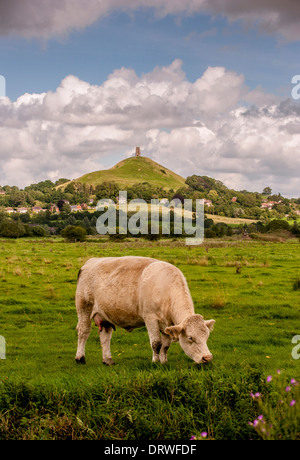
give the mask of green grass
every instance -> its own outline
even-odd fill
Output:
[[[162,187],[167,190],[172,189],[176,190],[181,187],[185,187],[185,179],[170,170],[150,159],[145,157],[131,157],[120,162],[112,168],[105,170],[98,171],[87,174],[76,180],[84,184],[97,185],[107,181],[112,181],[118,183],[120,186],[125,187],[131,186],[137,183],[147,182],[154,186]],[[60,187],[64,187],[68,184],[64,184]]]
[[[142,240],[117,243],[107,242],[65,243],[60,238],[35,240],[25,239],[14,241],[0,240],[0,334],[6,339],[6,360],[0,360],[0,439],[171,439],[186,440],[195,434],[207,431],[211,439],[252,439],[259,436],[248,423],[258,415],[258,407],[249,396],[250,391],[261,392],[268,404],[276,412],[280,395],[274,387],[266,384],[266,377],[281,368],[282,379],[299,378],[299,362],[292,357],[292,338],[300,333],[300,315],[299,290],[294,290],[294,281],[300,277],[300,264],[299,243],[292,241],[284,243],[269,243],[210,240],[200,247],[188,247],[179,241],[146,242]],[[146,329],[142,328],[129,333],[119,328],[113,335],[112,352],[116,366],[107,368],[102,363],[97,329],[93,327],[86,349],[87,366],[77,366],[74,359],[77,345],[76,325],[77,321],[74,298],[78,270],[89,257],[136,255],[155,257],[176,264],[186,276],[194,300],[196,312],[208,319],[214,318],[217,322],[208,343],[215,359],[206,366],[195,366],[176,343],[170,347],[168,365],[158,365],[151,362],[152,355]],[[235,272],[237,262],[241,267],[240,275]],[[299,402],[294,409],[299,411]]]

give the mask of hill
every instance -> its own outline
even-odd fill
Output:
[[[73,181],[95,186],[105,182],[115,182],[122,187],[131,186],[138,183],[148,182],[151,185],[158,187],[162,187],[167,190],[171,189],[176,190],[181,187],[186,186],[185,179],[165,167],[150,159],[145,157],[130,157],[130,158],[123,160],[110,169],[105,170],[101,170],[86,174]],[[64,187],[70,183],[70,181],[59,186],[61,188],[66,188]]]

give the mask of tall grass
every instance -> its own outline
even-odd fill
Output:
[[[188,440],[194,432],[206,430],[212,439],[248,439],[252,431],[247,422],[256,416],[253,405],[249,404],[249,393],[254,386],[264,393],[267,388],[258,370],[247,370],[243,377],[225,370],[221,373],[213,370],[207,371],[201,369],[177,370],[150,365],[136,373],[134,380],[128,375],[116,377],[107,375],[88,385],[72,381],[63,384],[63,390],[55,385],[37,386],[24,383],[4,382],[0,392],[0,439],[92,439],[169,440],[173,439]]]
[[[266,380],[268,383],[276,389],[275,394],[272,399],[272,404],[262,396],[260,392],[252,393],[249,394],[256,402],[260,414],[251,422],[249,420],[249,424],[263,440],[300,440],[300,390],[299,383],[295,378],[287,379],[280,379],[280,369],[274,375],[269,375]]]

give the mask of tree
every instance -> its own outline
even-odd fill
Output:
[[[113,182],[108,182],[106,181],[96,187],[96,196],[97,200],[106,199],[111,199],[115,201],[117,196],[119,195],[119,191],[121,190],[120,186],[117,183]]]
[[[60,234],[69,241],[75,242],[78,241],[82,242],[86,240],[86,230],[83,228],[79,226],[67,226],[66,228],[62,230]]]
[[[179,193],[175,193],[173,196],[171,201],[175,200],[173,201],[177,200],[181,202],[181,204],[184,204],[184,197]]]
[[[265,196],[270,196],[272,193],[272,189],[269,187],[265,187],[263,190],[262,194]]]
[[[208,199],[209,199],[213,202],[215,202],[218,198],[218,194],[216,190],[210,190],[208,194]]]
[[[44,237],[46,235],[46,231],[43,227],[39,226],[33,226],[35,227],[31,227],[31,231],[33,236],[42,237]]]
[[[69,203],[65,202],[67,201],[62,199],[57,202],[57,207],[59,208],[60,212],[65,211],[63,212],[68,212],[68,214],[71,210]]]
[[[0,234],[2,237],[11,238],[19,238],[25,235],[26,231],[24,226],[19,219],[17,222],[8,220],[9,219],[3,219],[0,225]]]
[[[289,230],[291,229],[289,223],[285,220],[275,219],[271,221],[265,226],[265,231],[268,232],[270,232],[278,230]]]

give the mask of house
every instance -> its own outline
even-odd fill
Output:
[[[261,205],[261,209],[272,209],[272,205],[271,205],[267,202],[263,202]]]
[[[0,191],[0,195],[5,195],[6,193],[2,188]]]
[[[261,206],[261,209],[267,209],[271,210],[275,204],[278,204],[278,202],[272,201],[268,202],[263,202]]]
[[[17,208],[16,212],[21,213],[19,214],[24,214],[30,211],[29,210],[29,209],[24,207],[21,207]]]
[[[13,208],[9,207],[7,208],[5,208],[5,212],[9,214],[16,212]]]
[[[36,207],[32,207],[32,212],[35,213],[39,213],[44,210],[40,207],[38,206],[34,206]]]
[[[234,202],[238,201],[237,200],[237,197],[233,197],[231,201]]]
[[[213,204],[211,200],[204,199],[204,205],[208,207],[214,206],[213,205]]]
[[[71,205],[70,208],[71,208],[71,212],[75,212],[82,211],[82,209],[81,205]]]
[[[162,205],[167,205],[169,202],[167,198],[163,198],[159,200],[159,204]]]

